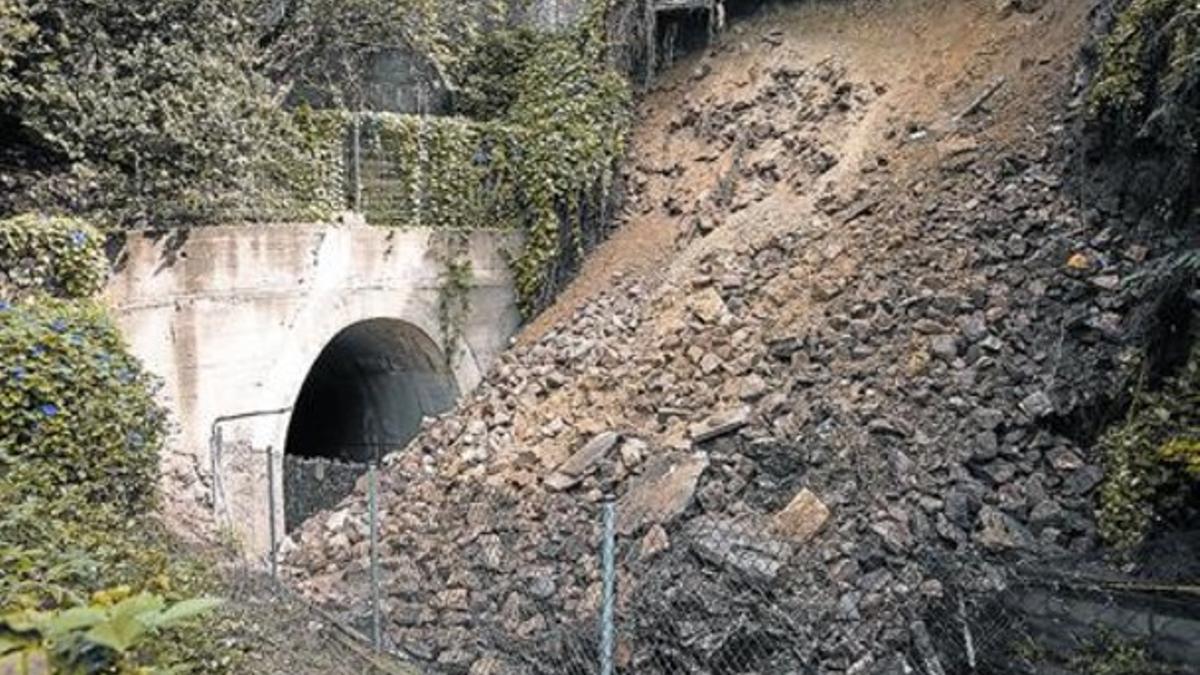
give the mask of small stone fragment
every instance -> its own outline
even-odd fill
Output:
[[[747,425],[750,419],[751,409],[748,405],[720,413],[692,426],[690,432],[693,443],[699,444],[736,431]]]
[[[806,488],[800,491],[788,505],[774,515],[772,519],[773,531],[798,543],[805,543],[814,537],[828,521],[830,514],[828,507],[813,493]]]

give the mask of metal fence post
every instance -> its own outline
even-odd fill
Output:
[[[603,587],[600,640],[600,675],[614,675],[614,651],[615,633],[614,616],[615,594],[615,546],[616,512],[614,499],[610,496],[606,498],[603,507],[603,540],[602,547]]]
[[[374,649],[378,652],[382,650],[380,595],[378,547],[378,508],[377,501],[378,483],[377,462],[372,462],[369,466],[368,497],[369,505],[370,553],[370,572],[372,615],[372,637]]]
[[[362,214],[362,169],[361,146],[361,113],[356,111],[353,115],[352,132],[352,162],[351,209],[356,213]]]
[[[222,440],[221,427],[214,423],[210,439],[211,483],[211,491],[214,516],[220,521],[221,516],[218,512],[223,498],[220,482],[220,468]]]
[[[272,445],[266,448],[267,468],[268,501],[269,511],[268,515],[269,521],[269,559],[270,573],[273,580],[277,579],[277,549],[275,484],[273,453]]]

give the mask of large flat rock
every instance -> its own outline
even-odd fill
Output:
[[[669,522],[684,512],[692,501],[700,477],[709,465],[707,453],[696,453],[689,455],[669,455],[657,458],[649,462],[643,471],[617,503],[618,532],[627,537],[648,524]]]

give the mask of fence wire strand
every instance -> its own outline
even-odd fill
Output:
[[[1130,663],[1129,669],[1103,671],[1142,675],[1195,673],[1199,662],[1200,534],[1181,535],[1116,559],[1099,554],[1011,561],[944,549],[912,558],[886,555],[860,559],[849,577],[836,571],[846,552],[776,536],[763,513],[717,516],[692,512],[663,525],[661,545],[648,547],[645,527],[614,538],[611,673],[732,675],[874,673],[1036,675],[1098,672],[1097,664]],[[282,586],[320,607],[323,614],[366,641],[378,631],[377,649],[418,672],[480,675],[605,674],[604,499],[489,482],[486,476],[449,478],[426,470],[418,463],[383,461],[375,501],[367,499],[370,464],[287,456],[275,463],[284,494],[277,512]],[[254,460],[227,461],[227,470],[267,465],[253,450],[224,448],[221,455],[251,454]],[[269,503],[259,500],[260,516],[245,519],[253,540],[261,529]]]

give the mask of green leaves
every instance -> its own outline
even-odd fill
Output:
[[[19,611],[0,616],[0,656],[17,662],[13,652],[27,661],[30,655],[50,654],[57,672],[74,672],[88,663],[89,672],[96,672],[95,666],[115,666],[149,636],[199,617],[215,609],[221,602],[212,598],[197,598],[181,601],[169,607],[161,596],[144,592],[127,597],[113,605],[98,603],[55,611]],[[96,664],[96,647],[107,651],[100,655],[102,663]]]
[[[1105,458],[1105,480],[1101,487],[1098,517],[1101,534],[1113,545],[1130,546],[1139,543],[1158,518],[1177,509],[1182,495],[1187,493],[1200,475],[1200,448],[1196,441],[1200,436],[1200,342],[1197,342],[1181,372],[1170,378],[1157,391],[1135,390],[1127,420],[1105,431],[1099,443]]]
[[[107,277],[108,263],[103,252],[104,239],[94,227],[78,219],[28,214],[0,220],[0,292],[7,290],[7,299],[11,300],[18,294],[42,292],[61,298],[83,298],[98,293]]]
[[[202,597],[182,601],[172,606],[157,617],[157,628],[163,628],[170,627],[207,613],[211,611],[222,604],[221,599]]]
[[[158,384],[125,349],[120,335],[99,305],[87,300],[65,301],[43,297],[23,299],[0,313],[0,447],[5,448],[5,460],[0,463],[0,478],[23,486],[27,494],[56,498],[66,489],[79,489],[89,500],[114,504],[137,513],[153,501],[158,472],[158,450],[164,436],[164,413],[152,397]]]

